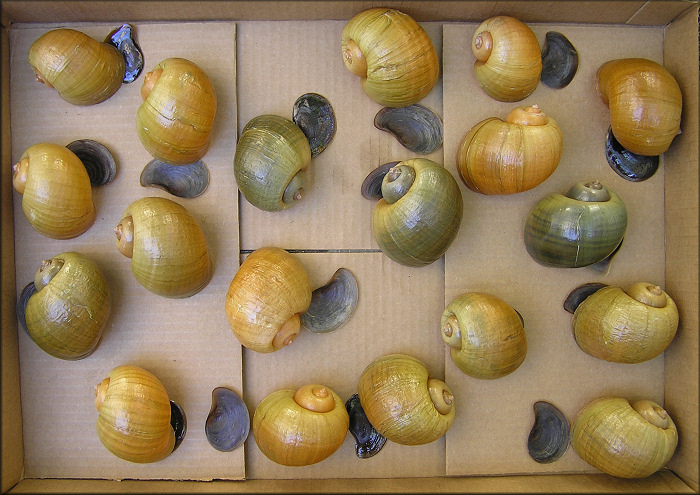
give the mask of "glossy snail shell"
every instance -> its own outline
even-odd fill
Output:
[[[95,406],[99,413],[97,420],[97,435],[104,446],[117,457],[134,463],[148,463],[158,461],[166,457],[175,449],[175,433],[171,424],[171,405],[166,389],[157,377],[143,368],[131,365],[122,365],[111,370],[105,379],[95,386]]]
[[[99,42],[77,30],[62,28],[50,31],[38,38],[31,46],[29,52],[29,62],[35,73],[38,81],[56,89],[61,98],[74,105],[90,105],[99,103],[109,98],[122,86],[125,73],[125,61],[123,55],[113,46],[108,43]]]
[[[277,463],[288,466],[303,466],[317,463],[329,457],[341,446],[348,432],[349,416],[341,398],[329,388],[319,384],[309,384],[297,390],[281,390],[274,392],[263,399],[255,410],[252,424],[254,437],[257,445],[266,457]]]
[[[680,124],[682,108],[682,96],[680,88],[674,77],[661,64],[642,58],[615,59],[605,63],[598,69],[597,76],[598,90],[605,104],[609,106],[612,132],[621,145],[631,152],[643,155],[654,156],[664,153],[674,138],[680,131]]]
[[[597,358],[618,363],[640,363],[656,357],[666,349],[675,336],[679,321],[678,311],[675,302],[659,287],[643,281],[633,285],[626,291],[619,287],[606,286],[586,297],[575,310],[572,321],[576,342],[583,351]]]
[[[311,152],[308,140],[300,128],[291,120],[275,115],[260,115],[250,120],[243,129],[237,145],[234,157],[234,174],[238,187],[248,202],[265,211],[275,211],[287,209],[302,197],[306,178],[305,172],[311,161]]]
[[[678,440],[677,429],[672,419],[662,407],[650,400],[641,400],[632,404],[626,399],[618,397],[606,397],[594,400],[579,412],[571,427],[571,446],[581,458],[597,469],[613,476],[624,478],[641,478],[649,476],[666,465],[675,452]]]
[[[481,87],[491,97],[499,101],[511,102],[522,100],[533,92],[539,83],[542,67],[541,53],[538,40],[530,28],[516,18],[505,16],[495,16],[484,21],[476,30],[472,38],[472,51],[476,59],[474,66],[474,74]]]
[[[486,293],[471,292],[462,294],[453,299],[443,312],[441,319],[442,339],[450,348],[450,354],[453,361],[461,371],[470,376],[482,379],[495,379],[509,374],[516,370],[525,359],[527,350],[526,334],[520,316],[509,304],[497,297]]]
[[[25,324],[30,337],[42,350],[55,357],[68,360],[77,360],[88,356],[98,345],[110,312],[110,297],[107,282],[100,268],[95,262],[76,252],[64,252],[44,261],[35,275],[34,285],[36,292],[28,299],[25,309]]]
[[[79,158],[66,147],[50,143],[39,143],[31,146],[24,152],[19,161],[13,168],[13,186],[22,196],[22,209],[30,223],[40,234],[57,239],[73,238],[85,232],[94,222],[96,213],[92,197],[92,188],[87,170]]]
[[[546,180],[557,168],[562,152],[562,133],[556,121],[544,114],[536,104],[528,107],[518,107],[511,111],[504,121],[496,117],[483,120],[474,126],[463,138],[457,151],[457,166],[460,177],[466,186],[474,191],[485,194],[512,194],[532,189]]]
[[[382,184],[382,192],[383,198],[378,201],[374,209],[372,219],[372,230],[376,241],[382,251],[391,259],[405,266],[424,266],[437,260],[446,252],[458,232],[463,212],[462,196],[458,184],[450,173],[443,166],[427,159],[415,158],[398,163],[385,175]]]
[[[341,37],[342,54],[345,65],[351,72],[361,78],[363,91],[374,101],[384,106],[393,107],[401,107],[410,105],[419,101],[431,91],[437,81],[439,73],[439,62],[436,51],[429,37],[422,27],[410,16],[394,9],[380,8],[372,8],[356,15],[345,25]]]
[[[154,158],[170,164],[179,165],[191,164],[202,158],[209,148],[211,132],[217,108],[216,92],[207,74],[193,62],[180,58],[168,58],[159,63],[153,70],[145,75],[141,93],[144,101],[137,110],[137,130],[140,141],[146,149]]]
[[[226,295],[225,306],[226,313],[231,329],[240,342],[246,347],[257,352],[266,353],[276,351],[289,344],[298,336],[301,326],[301,315],[310,307],[312,292],[307,272],[303,265],[290,253],[280,248],[272,247],[264,247],[256,250],[245,259],[234,276]]]
[[[141,285],[153,293],[172,298],[182,298],[191,296],[202,290],[208,283],[213,273],[212,264],[204,234],[197,220],[181,205],[167,198],[147,197],[136,200],[128,206],[115,230],[117,247],[122,254],[131,259],[130,265],[132,274]]]
[[[428,369],[420,360],[406,354],[389,354],[378,358],[367,366],[361,374],[358,385],[358,393],[361,404],[369,421],[379,433],[391,441],[407,445],[419,445],[432,442],[444,435],[452,425],[455,413],[454,397],[445,383],[430,376]]]
[[[597,181],[575,183],[565,195],[558,193],[551,194],[539,201],[529,212],[525,220],[524,237],[526,248],[531,257],[541,264],[547,266],[569,268],[586,266],[603,260],[612,254],[622,241],[627,227],[627,212],[624,204],[618,195]]]

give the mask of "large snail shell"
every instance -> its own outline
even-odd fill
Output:
[[[486,119],[475,125],[463,138],[457,151],[457,165],[460,176],[466,186],[475,191],[485,194],[512,194],[532,189],[548,178],[557,169],[562,151],[562,133],[557,123],[542,112],[537,105],[526,107],[519,107],[510,112],[505,121],[495,118]]]
[[[171,423],[171,405],[166,389],[157,377],[143,368],[130,365],[122,365],[111,370],[103,381],[95,387],[95,406],[99,413],[97,421],[97,435],[104,446],[117,457],[136,463],[146,463],[158,461],[168,456],[175,448],[175,433]]]
[[[280,248],[272,247],[258,248],[245,259],[234,276],[226,295],[225,307],[228,320],[232,330],[240,342],[246,347],[258,352],[266,353],[275,351],[291,343],[300,331],[301,315],[310,307],[312,292],[307,272],[303,265],[290,253]]]
[[[96,213],[92,197],[92,188],[87,170],[79,158],[66,147],[50,143],[39,143],[31,146],[24,152],[19,161],[13,168],[13,186],[22,196],[22,208],[26,217],[34,228],[43,235],[57,239],[73,238],[85,232],[94,222]]]
[[[598,90],[603,100],[609,107],[612,131],[619,143],[631,152],[643,155],[655,156],[665,152],[674,138],[679,132],[682,108],[682,96],[680,88],[673,76],[661,64],[642,58],[630,58],[608,61],[598,69],[597,76]]]
[[[204,234],[198,222],[183,206],[167,198],[147,197],[135,201],[123,212],[122,219],[115,229],[117,246],[120,252],[131,259],[130,267],[135,278],[140,284],[153,293],[172,298],[182,298],[194,295],[207,285],[212,275],[212,263]]]
[[[176,165],[186,165],[201,159],[209,148],[210,138],[217,107],[217,100],[215,90],[207,74],[193,62],[180,58],[169,58],[159,63],[153,70],[145,75],[141,93],[144,100],[137,112],[137,131],[142,144],[153,157],[164,162]]]
[[[277,463],[288,466],[304,466],[320,462],[335,452],[343,443],[348,431],[349,417],[343,401],[337,394],[327,387],[311,383],[297,390],[281,390],[274,392],[263,399],[256,408],[253,418],[253,432],[256,443],[265,456]]]
[[[450,348],[451,358],[461,371],[470,376],[483,379],[494,379],[510,374],[520,366],[526,357],[527,347],[526,336],[522,321],[517,312],[503,300],[490,294],[473,292],[463,294],[452,300],[441,316],[442,339]]]
[[[660,287],[643,282],[632,285],[629,290],[625,291],[619,287],[604,287],[590,295],[576,308],[572,321],[576,341],[580,348],[589,354],[600,359],[621,363],[640,363],[653,358],[662,353],[672,341],[676,333],[679,320],[678,310],[674,302]]]
[[[530,28],[519,20],[508,16],[496,16],[486,20],[476,30],[472,39],[472,51],[477,59],[474,64],[474,71],[476,79],[487,94],[496,100],[510,102],[522,100],[533,92],[539,83],[542,66],[541,53],[538,40]]]
[[[44,261],[35,276],[34,286],[36,291],[27,301],[24,315],[26,329],[33,341],[44,351],[57,358],[69,360],[81,359],[89,355],[97,347],[110,312],[110,300],[107,282],[101,270],[95,262],[75,252],[65,252]]]
[[[678,434],[675,424],[666,411],[653,401],[643,400],[630,404],[626,399],[618,397],[606,397],[594,400],[579,412],[571,427],[571,446],[581,458],[597,469],[613,476],[625,478],[642,478],[651,475],[666,465],[674,453],[678,442]]]
[[[445,383],[430,377],[429,372],[425,365],[416,358],[403,354],[388,354],[377,359],[366,367],[360,376],[358,387],[360,402],[370,422],[378,432],[389,440],[400,444],[417,445],[429,443],[444,435],[452,425],[455,413],[454,397]]]
[[[372,228],[376,241],[383,252],[394,261],[407,266],[422,266],[432,263],[441,257],[449,247],[458,232],[462,217],[463,209],[462,196],[458,185],[450,173],[442,166],[428,159],[416,158],[397,163],[384,177],[382,184],[383,199],[379,200],[374,209],[372,219]]]
[[[34,70],[38,81],[55,88],[63,100],[76,105],[90,105],[99,103],[109,98],[121,87],[125,73],[125,61],[123,55],[113,46],[108,43],[99,42],[79,31],[62,28],[50,31],[38,38],[32,45],[29,52],[29,63]]]
[[[276,115],[261,115],[250,120],[243,129],[237,145],[234,157],[234,173],[237,184],[244,197],[253,205],[265,211],[276,211],[288,208],[301,198],[306,176],[305,171],[311,162],[311,152],[308,140],[300,128],[290,120]]]
[[[601,261],[613,253],[622,241],[627,225],[627,212],[624,204],[618,195],[598,182],[594,181],[587,183],[578,183],[573,185],[565,195],[554,193],[544,198],[531,209],[526,218],[524,232],[524,238],[527,251],[541,265],[557,267],[582,267]]]
[[[373,8],[358,14],[347,23],[342,31],[341,44],[344,63],[350,71],[361,78],[363,91],[374,101],[387,107],[401,107],[410,105],[419,101],[429,93],[437,81],[439,73],[439,63],[436,51],[429,37],[422,27],[408,15],[394,9],[380,8]]]

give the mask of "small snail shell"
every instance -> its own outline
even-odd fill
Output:
[[[472,39],[472,51],[477,59],[474,64],[474,71],[476,79],[487,94],[496,100],[510,102],[522,100],[533,92],[539,83],[542,66],[541,52],[538,40],[530,28],[516,18],[505,16],[495,16],[484,21],[476,30]]]
[[[419,445],[429,443],[444,435],[453,423],[455,412],[453,395],[445,383],[430,377],[428,369],[422,362],[411,356],[403,354],[388,354],[377,359],[366,367],[360,376],[358,387],[360,402],[370,422],[378,432],[389,440],[400,444],[411,445]]]
[[[436,83],[439,73],[439,62],[436,51],[429,37],[422,27],[408,15],[397,10],[384,8],[372,8],[356,15],[345,25],[341,37],[342,54],[345,65],[351,72],[361,78],[363,91],[374,101],[387,107],[401,107],[410,105],[419,101],[429,93]]]
[[[457,151],[457,167],[462,180],[471,190],[485,194],[512,194],[532,189],[548,178],[557,168],[562,152],[562,133],[557,123],[541,111],[537,105],[526,107],[518,107],[511,111],[504,121],[497,118],[489,118],[475,125],[463,138]]]
[[[74,105],[90,105],[99,103],[109,98],[120,88],[125,76],[125,61],[123,55],[113,46],[108,43],[99,42],[79,31],[62,28],[50,31],[38,38],[31,46],[29,52],[29,63],[34,70],[38,81],[56,89],[61,98]]]
[[[306,176],[305,172],[311,162],[311,152],[308,140],[300,128],[290,120],[276,115],[261,115],[250,120],[243,129],[237,145],[234,157],[234,174],[238,187],[248,202],[265,211],[276,211],[288,208],[302,197]]]
[[[105,379],[95,386],[95,406],[99,413],[97,420],[97,435],[104,446],[117,457],[134,463],[148,463],[158,461],[168,456],[175,448],[175,433],[171,423],[171,405],[166,389],[157,377],[143,368],[130,365],[122,365],[111,370]]]
[[[666,465],[675,452],[678,440],[677,429],[672,419],[662,407],[650,400],[640,400],[631,405],[626,399],[618,397],[606,397],[594,400],[579,412],[571,427],[571,446],[581,458],[597,469],[613,476],[624,478],[642,478],[651,475]]]
[[[13,186],[22,196],[22,208],[26,217],[34,228],[43,235],[57,239],[73,238],[85,232],[94,222],[96,213],[92,197],[92,190],[89,176],[84,165],[78,157],[66,147],[50,143],[41,143],[30,146],[23,154],[18,163],[13,166]]]
[[[257,445],[266,457],[277,463],[288,466],[303,466],[317,463],[329,457],[342,445],[347,434],[349,425],[349,417],[343,401],[338,395],[329,388],[322,385],[310,384],[296,390],[281,390],[274,392],[263,399],[256,408],[253,418],[253,434]]]
[[[524,232],[524,238],[527,251],[538,263],[547,266],[571,268],[586,266],[603,260],[612,254],[622,241],[627,225],[627,212],[624,204],[618,195],[597,181],[586,183],[582,182],[574,184],[565,195],[558,193],[551,194],[544,198],[531,209],[526,218]]]
[[[406,266],[423,266],[434,262],[444,254],[456,236],[462,219],[463,207],[461,192],[454,178],[444,167],[428,159],[415,158],[397,163],[384,177],[382,183],[382,192],[383,198],[378,201],[374,209],[372,219],[372,228],[375,239],[382,251],[391,259]]]
[[[281,248],[265,247],[256,250],[245,259],[234,276],[226,295],[225,307],[228,320],[235,335],[244,346],[257,352],[266,353],[276,351],[289,344],[298,336],[301,326],[301,315],[310,307],[312,292],[307,272],[303,265],[291,254]]]
[[[137,110],[137,130],[139,138],[146,149],[154,158],[170,164],[183,165],[195,162],[204,156],[209,147],[210,138],[217,107],[217,100],[215,90],[207,74],[193,62],[180,58],[168,58],[159,63],[153,70],[145,75],[141,93],[144,101]]]
[[[656,357],[666,349],[673,339],[677,330],[679,319],[678,311],[675,303],[660,287],[644,282],[640,282],[633,285],[626,291],[619,287],[606,286],[585,298],[575,310],[572,321],[576,342],[583,351],[597,358],[618,363],[640,363]]]
[[[131,271],[138,282],[148,290],[156,294],[172,298],[182,298],[194,295],[207,285],[212,275],[212,264],[204,234],[198,222],[184,207],[167,198],[147,197],[135,201],[125,210],[119,223],[115,229],[117,247],[122,254],[131,259]]]
[[[598,69],[597,76],[598,91],[610,112],[612,132],[621,145],[631,152],[643,155],[655,156],[665,152],[674,138],[680,131],[680,124],[682,108],[682,96],[680,88],[673,76],[661,64],[642,58],[630,58],[608,61]]]
[[[44,260],[35,275],[34,286],[36,292],[28,298],[24,311],[25,326],[31,338],[42,350],[55,357],[68,360],[77,360],[88,356],[97,347],[110,312],[110,298],[107,282],[101,270],[95,262],[75,252],[65,252],[57,255],[48,260]]]
[[[450,348],[450,354],[453,361],[461,371],[470,376],[483,379],[495,379],[509,374],[516,370],[525,359],[527,350],[526,334],[519,314],[507,303],[498,297],[485,293],[470,292],[462,294],[451,301],[441,316],[442,339]]]

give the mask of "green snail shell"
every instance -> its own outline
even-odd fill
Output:
[[[302,197],[305,178],[305,171],[311,162],[311,152],[308,140],[301,129],[289,119],[275,115],[260,115],[250,120],[243,129],[236,148],[234,159],[234,173],[238,187],[248,202],[265,211],[275,211],[287,209]]]
[[[444,254],[456,236],[461,222],[463,210],[462,196],[458,185],[450,173],[443,166],[427,159],[416,158],[397,163],[385,176],[382,185],[383,198],[378,201],[373,212],[372,227],[375,239],[382,251],[391,259],[405,266],[423,266],[434,262]]]
[[[603,260],[612,254],[622,241],[627,227],[627,212],[624,204],[618,195],[598,182],[594,181],[587,183],[578,183],[573,185],[565,195],[554,193],[544,198],[531,209],[525,220],[524,239],[527,251],[538,263],[547,266],[569,268],[587,266]]]

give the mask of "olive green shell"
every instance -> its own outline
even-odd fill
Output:
[[[587,266],[603,260],[613,253],[622,241],[627,227],[627,212],[624,204],[617,194],[607,188],[609,199],[602,201],[575,199],[573,191],[581,184],[576,184],[564,195],[555,192],[544,198],[531,209],[526,217],[524,231],[524,240],[527,251],[538,263],[547,266],[569,268]]]
[[[301,197],[295,195],[304,186],[305,172],[311,161],[311,152],[308,140],[300,128],[290,120],[280,116],[267,114],[255,117],[246,124],[239,139],[234,156],[234,174],[238,187],[247,201],[263,211],[279,211],[290,207]]]
[[[99,266],[93,261],[75,252],[67,252],[55,256],[51,259],[52,263],[62,263],[62,266],[49,282],[29,298],[25,310],[25,319],[27,330],[31,338],[42,350],[55,357],[67,360],[75,360],[87,357],[98,345],[110,312],[110,296],[107,282]]]
[[[382,187],[384,197],[378,201],[374,209],[372,219],[372,229],[376,241],[383,252],[394,261],[407,266],[424,266],[436,261],[445,253],[456,236],[462,219],[463,205],[460,189],[453,177],[443,166],[425,158],[415,158],[398,163],[394,168],[401,167],[415,177],[412,183],[403,185],[399,194],[406,192],[396,200],[392,197],[388,197],[387,186],[391,172],[384,177]]]

